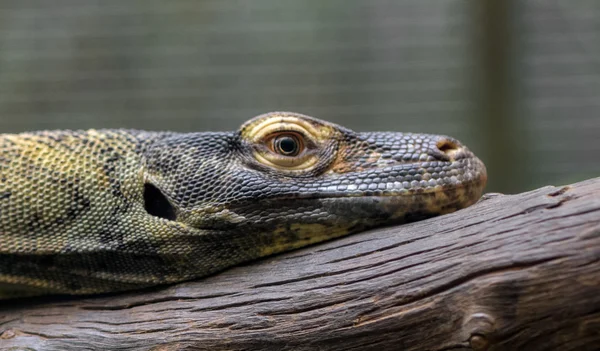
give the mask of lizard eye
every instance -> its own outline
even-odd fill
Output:
[[[294,133],[286,133],[275,136],[272,140],[272,150],[277,153],[284,156],[292,157],[296,156],[302,152],[304,147],[301,136]]]
[[[297,115],[285,113],[271,113],[254,119],[241,126],[240,135],[243,141],[247,144],[255,162],[263,166],[293,174],[302,175],[313,169],[321,162],[325,162],[325,158],[330,159],[326,153],[329,149],[324,149],[325,145],[329,145],[331,141],[331,128],[317,121]]]

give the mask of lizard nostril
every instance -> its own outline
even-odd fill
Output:
[[[439,150],[445,154],[449,156],[453,156],[459,149],[460,147],[458,143],[452,140],[443,138],[445,139],[443,139],[439,140],[436,145]]]

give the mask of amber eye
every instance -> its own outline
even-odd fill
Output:
[[[273,139],[273,151],[274,151],[282,155],[291,157],[296,156],[301,152],[302,147],[302,143],[300,137],[296,135],[292,134],[281,134]]]

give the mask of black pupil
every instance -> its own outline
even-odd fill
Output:
[[[279,138],[278,138],[277,142],[279,150],[283,153],[283,154],[288,155],[294,154],[297,150],[298,147],[297,142],[294,137],[287,136],[283,136]]]

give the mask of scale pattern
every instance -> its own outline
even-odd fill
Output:
[[[295,113],[277,112],[255,117],[235,132],[185,134],[126,130],[51,131],[0,135],[0,298],[55,293],[84,294],[127,290],[202,277],[242,262],[385,224],[407,222],[454,211],[474,203],[481,195],[486,179],[484,164],[456,140],[444,136],[398,133],[356,133],[337,125]],[[271,134],[287,133],[288,129],[304,139],[305,151],[293,159],[279,157],[269,149]]]

